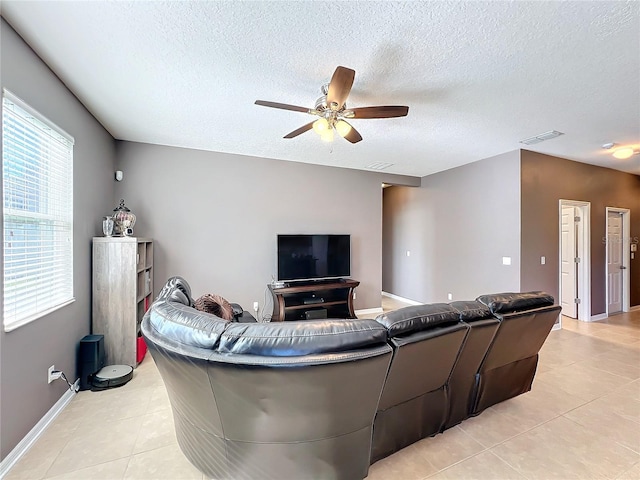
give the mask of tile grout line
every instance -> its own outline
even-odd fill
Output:
[[[79,422],[72,430],[71,434],[67,440],[62,446],[53,459],[45,471],[42,477],[43,480],[47,478],[47,475],[53,466],[64,450],[74,438],[81,422]],[[79,402],[80,401],[76,395],[68,405],[71,406],[71,404],[74,400]]]
[[[43,480],[60,475],[68,474],[82,470],[87,468],[91,468],[102,464],[127,458],[127,469],[133,455],[133,452],[142,427],[142,419],[136,435],[136,440],[132,443],[131,450],[128,455],[125,455],[102,462],[75,468],[69,471],[60,473],[52,476],[48,476],[49,471],[55,463],[55,460],[53,461],[42,479]],[[140,415],[132,415],[118,418],[117,421],[129,420],[143,417],[147,413]],[[72,435],[65,445],[56,456],[56,460],[58,458],[64,449],[75,436],[75,431],[82,422],[82,420],[74,430],[74,435]],[[148,387],[140,387],[138,388],[131,388],[126,392],[134,392],[148,388],[152,390]],[[150,392],[146,402],[145,412],[149,407],[151,400]],[[111,390],[119,394],[125,390]],[[87,413],[83,413],[82,415],[83,419]]]
[[[132,456],[124,456],[119,458],[102,462],[97,463],[93,465],[89,465],[76,470],[74,470],[54,475],[50,477],[46,476],[41,479],[42,480],[50,480],[58,476],[62,475],[66,475],[86,469],[95,467],[109,463],[119,460],[127,458],[127,466],[130,461],[131,457]]]
[[[466,435],[481,446],[483,450],[451,464],[450,465],[427,477],[425,479],[437,474],[478,455],[483,453],[488,452],[495,456],[500,460],[526,479],[530,480],[528,476],[512,465],[495,453],[490,450],[528,432],[562,416],[564,414],[559,414],[547,420],[535,425],[524,431],[507,438],[506,439],[491,446],[487,447],[467,432],[461,427],[460,428]]]
[[[638,455],[638,461],[640,461],[640,449],[637,451],[630,447],[617,441],[615,443],[620,446],[628,450],[629,450],[637,455]]]

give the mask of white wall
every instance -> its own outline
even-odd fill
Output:
[[[520,156],[518,150],[421,178],[421,188],[391,187],[384,190],[384,256],[383,291],[421,302],[446,302],[448,293],[453,293],[453,300],[469,300],[485,293],[520,290]],[[511,256],[511,266],[502,265],[502,256]],[[405,256],[408,249],[412,256]]]

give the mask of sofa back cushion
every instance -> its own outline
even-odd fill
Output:
[[[323,320],[262,323],[229,323],[221,336],[217,351],[223,353],[285,357],[347,351],[386,343],[387,334],[385,328],[373,320],[354,320],[329,319]]]
[[[485,305],[490,309],[492,313],[507,313],[528,310],[550,306],[554,305],[554,297],[542,291],[531,291],[533,292],[515,293],[503,293],[478,296],[477,301]]]
[[[212,349],[216,346],[225,327],[229,323],[213,315],[199,311],[178,301],[157,300],[152,305],[146,315],[150,321],[150,325],[155,334],[171,343],[207,349]],[[168,297],[171,298],[175,292]]]
[[[459,312],[448,304],[442,303],[426,304],[405,307],[379,315],[375,320],[386,328],[390,337],[400,336],[440,326],[454,324],[459,321]]]
[[[553,305],[524,311],[494,314],[500,322],[500,326],[486,355],[482,365],[481,371],[485,371],[504,366],[504,365],[537,355],[558,317],[561,307],[557,305]]]
[[[481,320],[492,316],[491,310],[484,304],[477,301],[456,301],[449,304],[452,307],[458,312],[460,321],[471,322]]]

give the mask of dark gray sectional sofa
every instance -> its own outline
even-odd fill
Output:
[[[188,283],[180,277],[170,278],[142,322],[142,332],[167,388],[173,412],[178,443],[186,457],[210,479],[337,479],[352,480],[366,478],[369,465],[420,439],[434,435],[499,402],[528,391],[532,384],[540,349],[560,312],[552,297],[541,292],[513,293],[481,296],[476,301],[412,306],[391,312],[372,320],[331,319],[272,323],[235,323],[195,310]]]

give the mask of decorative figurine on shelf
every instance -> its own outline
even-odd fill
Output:
[[[124,203],[124,199],[120,199],[120,204],[114,211],[113,219],[115,224],[114,231],[116,235],[120,235],[129,236],[133,235],[133,228],[136,221],[136,217]]]
[[[103,234],[108,237],[113,235],[114,229],[114,220],[112,216],[104,216],[103,219],[102,226],[103,230]]]

